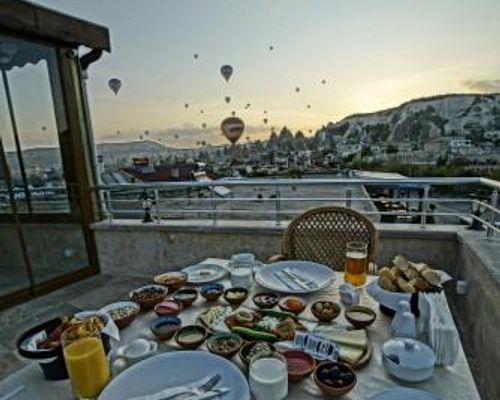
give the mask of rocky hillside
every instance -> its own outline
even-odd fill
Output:
[[[450,94],[413,100],[402,104],[397,107],[373,113],[351,115],[336,123],[329,123],[326,128],[317,134],[322,141],[329,141],[342,137],[350,141],[355,142],[362,140],[368,143],[398,142],[405,140],[421,142],[447,136],[467,137],[479,142],[487,139],[494,131],[500,136],[500,94]]]

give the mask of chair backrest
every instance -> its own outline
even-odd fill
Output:
[[[349,241],[363,241],[368,243],[368,260],[373,262],[376,255],[378,243],[377,231],[371,220],[358,212],[347,208],[332,206],[326,206],[309,210],[291,221],[283,237],[282,248],[283,255],[288,259],[306,260],[321,263],[339,271],[344,270],[346,245]]]

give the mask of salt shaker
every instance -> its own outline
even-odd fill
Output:
[[[396,313],[391,324],[391,331],[394,337],[395,335],[396,337],[395,333],[403,323],[403,314],[406,312],[410,312],[411,308],[409,302],[405,300],[399,300],[397,308]]]
[[[401,325],[397,327],[396,331],[394,332],[394,336],[398,337],[411,338],[416,338],[416,325],[415,316],[410,312],[403,312],[402,318]]]

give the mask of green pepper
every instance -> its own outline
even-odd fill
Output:
[[[268,341],[273,342],[277,340],[277,336],[271,333],[252,329],[240,326],[236,326],[231,329],[231,331],[238,334],[247,339],[253,340]]]
[[[296,319],[296,315],[290,312],[285,311],[267,310],[262,311],[262,312],[264,316],[268,316],[280,319],[284,319],[288,317],[290,317],[294,319],[295,320]]]

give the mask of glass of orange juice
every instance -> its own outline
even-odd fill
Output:
[[[74,328],[64,332],[62,338],[63,351],[66,365],[73,389],[75,395],[80,399],[95,399],[104,388],[110,379],[110,370],[108,361],[106,357],[101,337],[100,331],[97,329],[93,331],[75,335]]]
[[[357,287],[362,286],[366,283],[368,266],[368,244],[360,241],[347,242],[346,249],[346,254],[345,273],[344,277],[345,281]]]

